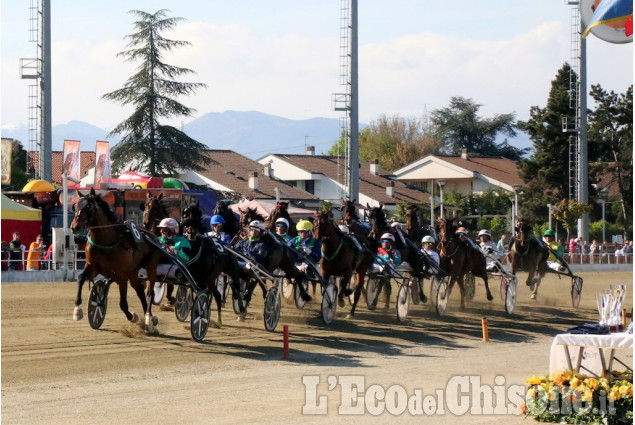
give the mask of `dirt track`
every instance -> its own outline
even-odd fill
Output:
[[[361,303],[355,320],[345,319],[347,309],[338,309],[337,319],[327,328],[318,317],[319,297],[302,311],[289,304],[283,306],[281,321],[275,334],[263,330],[261,298],[250,308],[252,319],[238,323],[229,306],[224,311],[222,329],[210,329],[203,344],[192,341],[188,323],[177,322],[172,313],[155,309],[160,321],[156,335],[146,335],[135,325],[127,324],[118,307],[118,291],[110,290],[108,314],[100,331],[91,330],[85,317],[81,323],[71,320],[75,283],[1,283],[2,371],[2,424],[166,424],[315,423],[392,422],[396,419],[387,412],[377,416],[338,415],[340,385],[329,392],[326,379],[336,375],[342,383],[345,375],[364,376],[366,389],[375,384],[387,389],[397,383],[410,395],[420,388],[424,396],[443,390],[450,379],[457,375],[479,375],[482,384],[492,384],[496,376],[504,376],[504,386],[521,385],[530,375],[548,373],[549,350],[554,335],[583,322],[597,321],[595,294],[615,282],[629,285],[625,308],[632,309],[633,273],[580,273],[584,280],[581,308],[571,309],[568,280],[550,276],[543,281],[537,303],[529,299],[529,291],[523,282],[519,286],[519,298],[514,316],[506,318],[496,282],[492,288],[495,299],[489,306],[482,286],[477,286],[476,299],[465,312],[458,312],[458,291],[454,291],[446,316],[438,319],[428,305],[413,306],[406,324],[397,323],[394,311],[370,311]],[[527,424],[513,407],[514,415],[452,415],[412,416],[407,409],[399,418],[400,423]],[[328,415],[301,415],[306,396],[302,376],[319,376],[317,395],[328,397]],[[291,359],[282,361],[282,325],[290,326]],[[490,342],[482,342],[481,317],[488,317]],[[132,309],[138,313],[141,307],[133,294],[128,295]],[[84,310],[89,293],[84,289]],[[447,393],[445,403],[451,403],[452,395]]]

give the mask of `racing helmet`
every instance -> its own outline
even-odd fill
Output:
[[[549,229],[545,230],[545,231],[543,235],[545,237],[549,236],[554,237],[555,235],[554,231],[550,229]]]
[[[395,240],[395,236],[390,233],[386,233],[382,234],[380,239],[383,241],[383,240],[387,239],[394,243]]]
[[[312,223],[307,220],[301,220],[297,223],[296,228],[296,230],[300,231],[301,230],[311,231],[313,230],[313,226]]]
[[[491,238],[491,234],[488,229],[483,229],[479,231],[478,235],[479,239],[481,236],[487,236]]]
[[[339,225],[338,227],[341,232],[348,235],[350,233],[349,230],[348,226],[341,224],[343,225]]]
[[[467,231],[464,227],[460,227],[454,232],[457,234],[462,234],[467,235],[468,232]]]
[[[249,223],[249,228],[254,228],[259,230],[260,231],[264,231],[265,229],[264,223],[263,222],[258,220],[255,220]]]
[[[221,215],[215,215],[211,217],[210,221],[210,225],[213,226],[219,224],[224,224],[225,220],[224,219]]]
[[[422,238],[422,243],[434,243],[435,241],[433,237],[429,235],[427,235]]]
[[[401,229],[402,227],[402,223],[398,222],[394,221],[396,222],[391,223],[391,228],[397,228]]]
[[[157,227],[160,228],[167,228],[176,232],[179,228],[179,223],[173,218],[163,218]]]
[[[283,217],[279,218],[275,222],[277,226],[277,224],[280,223],[284,224],[288,229],[289,227],[289,223],[287,219]]]

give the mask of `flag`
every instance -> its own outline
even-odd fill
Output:
[[[12,152],[13,144],[12,140],[8,139],[1,139],[1,183],[6,185],[11,184],[11,170]]]
[[[62,167],[62,173],[68,176],[78,180],[80,179],[80,141],[68,140],[64,140],[63,162]],[[79,185],[69,180],[68,185],[68,189],[79,187]]]
[[[111,183],[112,179],[111,172],[111,163],[109,149],[109,143],[104,141],[97,141],[95,150],[96,156],[94,176],[94,187],[98,189],[104,184]]]
[[[591,30],[595,27],[601,25],[619,21],[626,21],[633,13],[633,0],[602,0],[595,11],[582,36],[586,37]]]

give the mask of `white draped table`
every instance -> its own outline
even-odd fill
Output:
[[[566,370],[583,373],[587,375],[604,376],[613,369],[615,361],[622,363],[621,371],[627,368],[632,369],[632,362],[625,364],[616,357],[616,350],[629,350],[632,354],[633,348],[633,334],[625,333],[614,333],[605,335],[583,334],[557,334],[551,346],[549,372],[553,374],[561,370]]]

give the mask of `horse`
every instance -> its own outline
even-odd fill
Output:
[[[278,202],[275,207],[271,212],[269,216],[265,221],[265,227],[275,232],[276,221],[280,218],[285,218],[289,223],[288,232],[287,232],[290,236],[295,237],[298,235],[295,223],[290,216],[288,212],[288,208],[289,202]]]
[[[347,288],[353,273],[357,271],[357,285],[354,292],[354,301],[348,317],[354,317],[356,307],[360,297],[366,273],[371,266],[374,260],[372,253],[377,250],[376,241],[373,247],[374,251],[366,249],[362,251],[358,250],[351,238],[341,232],[337,226],[330,219],[331,209],[320,212],[316,211],[314,221],[314,237],[322,242],[322,256],[320,262],[322,278],[328,282],[332,276],[341,276],[338,302],[340,306],[344,306],[344,297],[349,295],[353,292]]]
[[[149,192],[148,192],[146,201],[144,206],[143,219],[143,224],[145,229],[157,236],[159,236],[159,230],[157,227],[162,219],[169,217],[169,214],[166,207],[163,202],[163,193],[161,193],[157,196],[153,195]]]
[[[232,239],[238,234],[241,229],[239,221],[233,211],[229,208],[228,203],[221,200],[219,200],[216,205],[214,210],[213,215],[218,215],[222,216],[225,221],[223,225],[223,231],[229,235]]]
[[[423,237],[429,235],[433,237],[438,244],[439,241],[438,232],[430,225],[423,226],[419,224],[419,217],[418,212],[421,208],[416,205],[410,205],[406,210],[405,214],[404,214],[406,226],[406,230],[411,240],[420,243]]]
[[[538,287],[548,268],[547,261],[549,254],[548,249],[536,238],[531,236],[532,227],[521,219],[516,226],[515,231],[515,235],[509,250],[508,257],[511,263],[510,273],[515,275],[518,270],[525,271],[528,273],[526,284],[532,289],[531,299],[536,299]]]
[[[400,252],[402,260],[408,263],[412,269],[409,273],[419,281],[418,294],[423,303],[427,302],[427,298],[423,292],[421,284],[426,275],[424,269],[425,264],[423,259],[416,244],[420,240],[413,241],[408,236],[395,228],[388,226],[382,202],[378,207],[371,207],[367,205],[369,211],[369,219],[371,226],[371,235],[378,239],[385,233],[391,233],[395,238],[395,248]],[[388,309],[391,289],[390,285],[385,285],[386,291],[386,305]]]
[[[152,333],[154,324],[151,310],[153,294],[153,284],[157,280],[156,271],[159,261],[166,254],[148,241],[136,242],[126,228],[124,224],[119,222],[105,201],[92,189],[88,195],[83,195],[78,191],[79,200],[75,206],[75,212],[71,227],[74,234],[78,234],[82,229],[89,229],[86,248],[86,262],[83,270],[78,277],[78,287],[74,313],[74,319],[79,321],[83,317],[81,291],[86,280],[95,278],[99,273],[118,284],[120,295],[120,307],[129,322],[137,323],[139,319],[137,314],[129,311],[127,299],[127,288],[128,281],[141,301],[145,315],[147,328]],[[144,287],[138,276],[138,270],[143,267],[148,272],[147,295],[144,294]],[[152,234],[146,231],[146,237],[155,238]]]
[[[196,234],[205,234],[205,227],[203,221],[203,212],[198,201],[197,202],[186,207],[182,212],[182,220],[180,224],[180,234],[187,235],[188,239],[193,240]]]
[[[363,240],[369,238],[369,230],[362,222],[357,212],[356,204],[356,200],[352,200],[347,201],[343,199],[340,199],[341,205],[339,209],[342,214],[342,218],[353,234],[357,238]]]
[[[439,224],[441,240],[439,244],[440,258],[440,265],[443,270],[450,275],[450,281],[448,291],[449,294],[455,282],[458,282],[461,295],[461,302],[460,306],[461,310],[465,310],[465,305],[464,301],[465,297],[464,276],[469,272],[478,277],[482,278],[485,284],[487,300],[492,301],[493,297],[489,288],[486,267],[486,261],[484,256],[481,251],[477,248],[469,246],[469,242],[463,241],[455,233],[458,227],[455,222],[455,217],[449,219],[445,219],[439,218]]]

